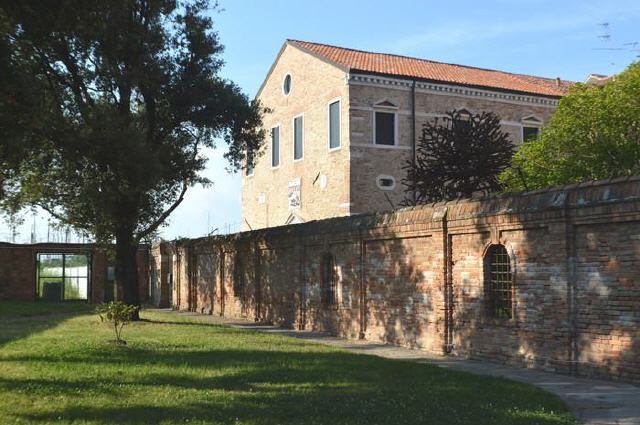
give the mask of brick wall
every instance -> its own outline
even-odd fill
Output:
[[[351,209],[352,213],[392,210],[387,196],[394,205],[399,205],[405,196],[404,187],[400,182],[407,176],[403,167],[412,157],[412,111],[413,95],[411,90],[402,87],[349,84],[350,125],[349,123],[351,155],[350,161]],[[490,98],[476,98],[448,93],[436,93],[417,90],[415,97],[416,120],[415,124],[416,140],[420,141],[422,126],[436,117],[441,117],[451,110],[464,108],[474,114],[489,111],[500,116],[503,131],[509,134],[512,141],[517,145],[522,144],[522,119],[533,115],[544,123],[548,122],[555,110],[555,106],[516,102]],[[387,100],[398,108],[390,110],[397,113],[398,137],[397,146],[393,147],[375,145],[373,139],[373,117],[376,103]],[[381,190],[375,182],[378,175],[393,176],[397,184],[393,190]]]
[[[572,186],[505,197],[461,201],[400,210],[385,214],[352,216],[210,238],[180,241],[176,245],[174,304],[181,309],[270,322],[289,327],[327,331],[348,338],[360,338],[462,356],[480,358],[546,370],[640,382],[640,177]],[[485,256],[491,245],[502,244],[508,253],[513,282],[512,319],[494,319],[487,314],[487,262]],[[335,305],[322,304],[323,258],[331,254],[336,281]]]
[[[242,175],[242,208],[241,229],[248,230],[362,213],[386,211],[394,208],[406,197],[401,182],[406,175],[403,165],[412,158],[415,126],[415,141],[420,139],[422,125],[455,109],[466,109],[474,114],[489,111],[497,114],[501,119],[502,128],[518,146],[522,142],[522,126],[533,117],[539,126],[548,122],[556,107],[556,101],[542,96],[514,94],[506,99],[500,91],[482,90],[483,95],[473,89],[443,84],[439,90],[425,88],[416,83],[415,94],[411,87],[411,78],[369,76],[337,67],[288,43],[278,55],[258,94],[259,100],[272,110],[263,119],[267,135],[264,146],[256,161],[253,176]],[[396,113],[397,146],[374,145],[374,114],[376,110]],[[339,99],[341,149],[328,150],[328,104]],[[303,114],[303,159],[293,159],[293,118]],[[280,127],[280,166],[272,167],[270,129],[276,126]],[[299,181],[301,200],[299,207],[289,205],[289,184]],[[377,185],[378,176],[392,176],[396,187],[383,189]],[[283,91],[283,82],[287,75],[291,75],[292,89],[287,96]],[[387,103],[387,108],[379,109],[380,102]]]
[[[156,307],[166,308],[172,306],[172,287],[173,257],[174,251],[172,243],[163,243],[152,246],[148,260],[149,264],[149,270],[148,287],[149,291],[148,296],[149,303]]]
[[[105,286],[107,282],[107,268],[109,260],[105,250],[91,244],[42,243],[36,244],[20,245],[5,243],[0,243],[0,300],[36,301],[36,269],[37,255],[47,253],[87,254],[91,256],[90,273],[90,284],[89,301],[93,303],[100,303],[105,301]],[[142,303],[148,301],[150,276],[149,275],[149,258],[148,247],[142,246],[137,253],[139,289]],[[154,255],[154,259],[159,257]]]
[[[10,244],[0,246],[0,299],[5,300],[12,300],[31,301],[35,299],[36,289],[36,260],[33,251],[30,247]]]
[[[292,46],[286,45],[258,96],[259,100],[272,111],[262,118],[267,135],[261,154],[256,161],[253,176],[242,175],[242,228],[246,230],[281,225],[285,223],[292,213],[306,221],[332,216],[349,215],[349,121],[348,88],[343,71]],[[328,140],[328,103],[341,100],[341,148],[329,151]],[[293,118],[303,113],[303,159],[293,161]],[[280,166],[272,168],[270,129],[275,126],[280,126]],[[301,206],[296,209],[289,208],[288,195],[288,184],[300,178]],[[282,86],[285,75],[292,75],[292,88],[289,95],[284,96]],[[326,179],[326,185],[320,183]]]

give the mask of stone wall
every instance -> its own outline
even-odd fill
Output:
[[[379,214],[351,216],[217,237],[181,241],[175,245],[174,290],[173,304],[180,309],[273,323],[288,327],[326,331],[348,338],[360,338],[455,355],[485,359],[553,371],[640,382],[640,177],[571,186],[516,195],[438,204]],[[511,319],[496,319],[487,314],[487,250],[498,243],[507,249],[512,274],[513,314]],[[327,305],[322,300],[324,261],[328,253],[334,257],[332,269],[336,277],[335,303]]]

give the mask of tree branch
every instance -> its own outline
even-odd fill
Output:
[[[188,188],[188,182],[185,180],[180,194],[178,198],[167,210],[162,213],[160,217],[144,230],[140,232],[135,236],[135,240],[139,242],[141,240],[156,230],[183,201],[185,195]]]
[[[70,220],[55,212],[53,209],[46,205],[42,203],[35,203],[34,205],[41,208],[47,212],[56,219],[65,224],[73,226],[73,225]]]
[[[85,84],[81,77],[80,72],[68,47],[67,40],[63,38],[53,47],[60,56],[60,59],[65,66],[70,76],[70,86],[76,102],[85,120],[88,120],[89,116],[88,105],[92,103]]]

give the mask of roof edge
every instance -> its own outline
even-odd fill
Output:
[[[255,98],[258,98],[261,94],[264,87],[271,76],[275,67],[287,46],[291,46],[321,61],[337,68],[347,73],[351,70],[350,69],[339,64],[329,60],[325,57],[305,48],[298,44],[298,40],[286,39],[279,51],[276,57],[270,67],[257,92],[256,93]]]
[[[362,53],[382,55],[395,57],[413,60],[417,60],[437,64],[455,66],[470,69],[508,74],[518,77],[532,77],[546,80],[553,82],[557,77],[547,77],[538,75],[518,73],[517,72],[505,71],[493,68],[486,68],[449,62],[439,61],[417,57],[392,53],[380,52],[358,49],[330,44],[310,41],[291,39],[287,39],[288,42],[299,43],[307,43],[312,44],[356,52]],[[561,81],[569,83],[579,83],[576,81],[568,80],[560,78]]]
[[[304,41],[291,39],[287,39],[287,43],[292,46],[297,48],[303,52],[308,54],[323,62],[333,66],[345,72],[351,72],[352,68],[341,65],[336,62],[331,60],[326,57],[311,50],[299,44],[300,43],[305,43]],[[317,43],[311,43],[314,44],[319,44]]]
[[[257,99],[260,95],[272,73],[275,67],[288,43],[288,40],[283,43],[283,44],[277,54],[269,69],[258,90],[256,93],[255,98]]]
[[[456,82],[448,82],[443,80],[439,80],[416,77],[402,74],[392,74],[376,72],[355,68],[351,68],[349,72],[353,74],[364,75],[371,75],[390,78],[405,79],[412,81],[428,82],[430,83],[473,88],[490,91],[539,97],[547,98],[557,100],[563,99],[564,95],[556,95],[535,93],[526,91],[514,90],[494,87],[492,86],[486,86],[460,83]]]

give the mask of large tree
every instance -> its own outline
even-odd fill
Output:
[[[9,20],[0,12],[0,193],[0,216],[4,216],[11,229],[11,233],[15,235],[16,228],[22,221],[20,213],[23,206],[20,195],[19,186],[19,169],[22,162],[29,154],[33,146],[29,142],[33,139],[28,135],[38,131],[38,127],[43,125],[43,122],[31,119],[32,114],[43,109],[45,103],[40,82],[34,81],[29,76],[34,69],[34,61],[30,58],[21,57],[14,55],[11,41],[8,36],[10,25]]]
[[[589,84],[576,84],[570,91],[568,95],[561,99],[559,106],[547,126],[543,128],[539,139],[524,144],[513,158],[513,166],[500,175],[508,190],[535,189],[562,184],[640,174],[640,63],[634,63],[623,72],[609,80],[604,86]]]
[[[468,197],[478,193],[489,193],[499,191],[501,187],[498,181],[498,176],[509,164],[514,152],[514,147],[507,134],[501,130],[500,119],[497,115],[487,112],[476,114],[454,110],[441,119],[430,121],[424,124],[421,136],[417,144],[415,162],[409,159],[404,166],[408,176],[403,180],[406,196],[402,205],[421,204]]]
[[[206,1],[134,0],[64,0],[53,3],[35,1],[0,1],[0,14],[5,23],[2,36],[11,53],[10,67],[28,63],[30,67],[27,83],[39,87],[45,107],[34,108],[16,116],[15,121],[27,122],[18,138],[32,142],[39,147],[22,165],[21,182],[23,192],[29,195],[31,202],[47,210],[62,222],[93,234],[99,241],[115,241],[116,279],[123,289],[123,300],[129,304],[139,304],[135,254],[140,242],[155,232],[182,201],[188,188],[208,181],[200,175],[207,160],[201,154],[202,148],[214,146],[216,141],[226,142],[228,159],[232,168],[241,168],[247,152],[257,152],[263,139],[260,105],[248,99],[234,83],[220,77],[222,46],[208,14],[211,10]]]

